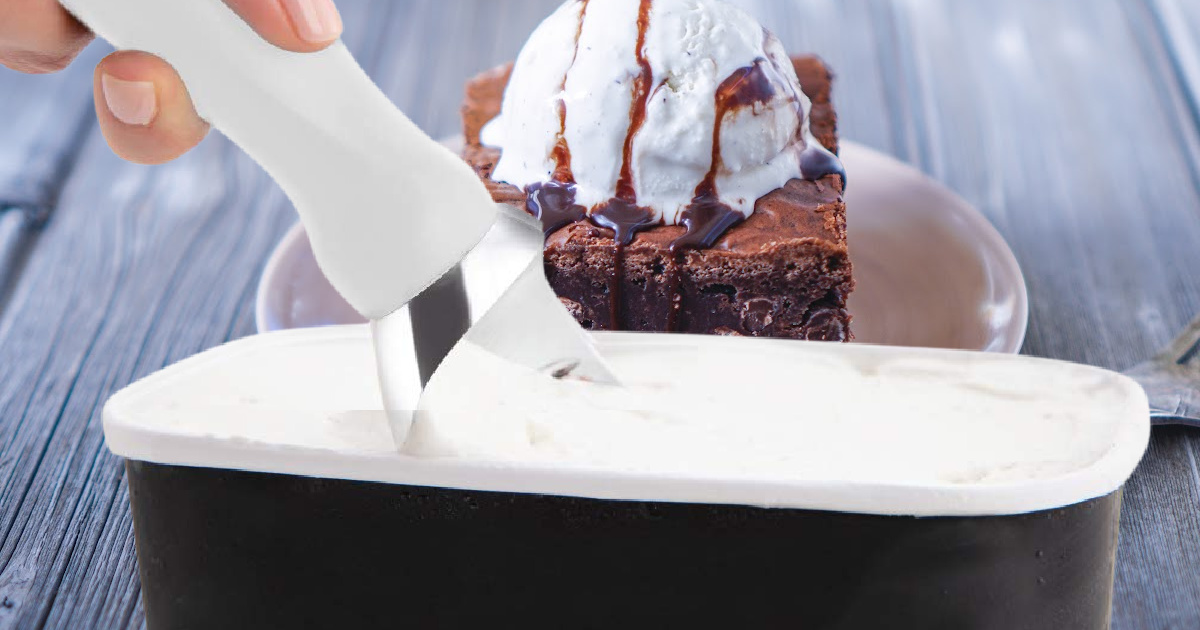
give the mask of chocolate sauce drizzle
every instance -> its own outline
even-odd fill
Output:
[[[848,183],[843,165],[838,157],[818,142],[810,143],[806,133],[812,121],[807,121],[800,94],[792,82],[781,82],[789,87],[790,99],[796,109],[799,123],[796,130],[795,145],[800,148],[799,163],[802,176],[807,181],[818,181],[829,175],[838,174],[842,181],[843,191]],[[774,44],[779,44],[776,36],[764,27],[764,50],[768,49]],[[777,61],[770,57],[770,62],[776,73],[782,73]]]
[[[541,220],[546,238],[561,228],[583,219],[586,215],[586,208],[576,203],[576,182],[572,167],[572,155],[566,136],[567,108],[565,98],[560,96],[557,103],[557,111],[559,118],[559,129],[551,155],[555,168],[549,182],[530,185],[525,188],[527,212]],[[577,59],[584,25],[590,0],[579,0],[581,7],[575,38],[575,47],[571,63],[560,84],[560,95],[565,92],[570,71]]]
[[[731,112],[744,108],[751,108],[769,103],[776,96],[775,79],[767,74],[765,59],[758,59],[750,66],[737,70],[720,85],[716,92],[715,101],[716,112],[713,131],[712,154],[710,169],[697,187],[691,204],[681,212],[680,222],[685,228],[685,233],[670,244],[671,259],[667,269],[667,287],[671,300],[668,311],[666,332],[675,332],[678,326],[678,316],[682,306],[680,287],[683,258],[686,250],[710,248],[726,231],[744,220],[744,216],[719,200],[716,179],[723,164],[721,138],[724,121]]]
[[[769,76],[766,69],[766,60],[759,58],[753,65],[737,70],[720,85],[716,92],[711,164],[709,170],[696,189],[692,203],[681,212],[680,221],[686,229],[685,234],[674,241],[671,246],[672,252],[711,247],[720,236],[744,218],[741,214],[719,200],[716,179],[723,165],[722,154],[722,125],[730,113],[743,108],[752,108],[769,103],[776,95],[774,77]]]
[[[544,183],[536,183],[526,187],[526,209],[528,213],[538,218],[542,223],[544,235],[547,239],[556,231],[566,226],[586,218],[586,208],[576,203],[576,188],[574,183],[551,181]]]
[[[676,332],[682,304],[681,273],[686,250],[711,248],[726,231],[745,220],[741,214],[720,201],[715,180],[722,165],[721,134],[724,121],[730,113],[741,108],[753,108],[769,103],[777,94],[775,85],[787,85],[791,93],[789,99],[796,108],[798,119],[795,142],[800,151],[799,164],[802,176],[814,182],[830,174],[840,175],[844,188],[846,179],[844,168],[836,156],[818,143],[808,143],[806,117],[800,96],[790,81],[782,80],[783,73],[774,58],[759,58],[750,66],[737,70],[721,84],[716,93],[716,114],[714,124],[711,168],[696,189],[692,203],[679,215],[686,232],[672,243],[666,281],[668,293],[671,297],[666,326],[666,332]],[[773,43],[774,35],[764,28],[764,50]],[[768,64],[772,75],[767,73]]]
[[[590,215],[591,221],[598,226],[611,229],[614,234],[614,271],[608,283],[611,330],[622,330],[621,309],[621,281],[624,275],[624,250],[633,240],[637,232],[657,225],[652,210],[637,206],[637,196],[633,173],[633,143],[645,122],[654,77],[652,67],[645,53],[645,49],[653,0],[641,0],[637,22],[638,32],[635,47],[635,53],[640,72],[635,80],[629,115],[630,122],[623,145],[623,159],[614,198],[594,209]]]
[[[635,79],[629,114],[630,123],[623,143],[622,164],[615,192],[615,197],[592,211],[591,220],[601,227],[611,228],[614,232],[614,240],[619,248],[630,244],[636,232],[653,225],[653,212],[637,206],[637,195],[633,172],[633,144],[646,119],[653,78],[653,70],[645,52],[645,48],[653,0],[641,0],[637,22],[638,30],[635,51],[640,73]]]
[[[826,176],[835,174],[840,177],[844,191],[847,185],[847,177],[841,160],[826,148],[818,143],[813,143],[805,147],[800,156],[801,169],[805,179],[811,181],[818,181]]]
[[[575,37],[574,51],[571,62],[560,83],[560,97],[557,102],[557,111],[559,118],[559,129],[551,156],[555,163],[555,169],[552,177],[553,181],[565,184],[574,184],[575,180],[572,168],[572,156],[566,136],[567,109],[565,98],[565,93],[570,71],[574,66],[578,58],[579,49],[590,0],[579,0],[581,5]]]

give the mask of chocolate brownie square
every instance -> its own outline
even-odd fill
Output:
[[[846,300],[855,285],[847,250],[843,176],[831,173],[813,181],[795,179],[757,201],[753,215],[728,230],[709,248],[675,251],[671,246],[686,231],[680,226],[657,226],[637,233],[629,246],[617,248],[612,230],[595,225],[585,217],[548,234],[545,255],[547,277],[564,304],[585,329],[621,330],[777,337],[812,340],[846,341],[852,338]],[[500,113],[504,91],[512,72],[511,64],[480,75],[469,82],[463,113],[466,142],[463,157],[475,168],[497,201],[525,207],[527,193],[513,186],[489,179],[500,156],[500,150],[481,145],[481,128]],[[838,152],[837,118],[830,99],[832,75],[823,62],[814,56],[792,59],[804,91],[811,101],[810,124],[814,137],[834,154]]]

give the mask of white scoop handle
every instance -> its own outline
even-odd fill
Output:
[[[319,53],[290,53],[267,43],[220,0],[61,0],[64,6],[94,31],[118,48],[146,51],[167,60],[182,77],[201,116],[227,136],[266,169],[296,206],[313,246],[318,263],[333,285],[357,311],[376,320],[398,309],[450,269],[479,242],[495,220],[495,204],[470,167],[415,126],[376,87],[340,41]]]

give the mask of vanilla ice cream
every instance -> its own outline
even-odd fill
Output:
[[[599,348],[623,385],[615,386],[556,379],[517,366],[469,343],[460,344],[429,383],[403,451],[416,456],[478,461],[535,463],[563,467],[732,479],[853,481],[886,480],[904,484],[991,485],[1068,477],[1108,457],[1120,445],[1122,430],[1148,426],[1147,401],[1137,385],[1121,375],[1090,367],[1031,358],[973,353],[714,337],[598,336]]]
[[[605,333],[596,335],[598,347],[626,385],[610,388],[552,378],[523,369],[468,344],[455,349],[428,386],[404,451],[398,453],[380,397],[369,330],[363,326],[290,331],[246,338],[179,363],[121,392],[104,407],[105,442],[115,453],[135,460],[426,486],[618,499],[773,506],[904,515],[1011,514],[1054,508],[1109,494],[1126,481],[1147,446],[1150,431],[1146,395],[1128,378],[1096,368],[1017,356],[787,341]],[[409,377],[418,376],[411,357]]]
[[[492,179],[525,188],[552,181],[574,185],[575,203],[592,212],[616,197],[650,212],[649,224],[681,224],[684,211],[699,197],[724,204],[744,217],[752,214],[756,200],[797,177],[819,178],[823,173],[803,173],[802,163],[837,163],[833,160],[804,159],[805,151],[829,154],[808,132],[809,104],[782,44],[753,18],[734,6],[715,0],[568,0],[532,34],[516,63],[499,117],[484,129],[483,144],[503,149]]]

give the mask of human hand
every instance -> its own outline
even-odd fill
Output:
[[[200,143],[210,127],[197,114],[184,84],[173,68],[160,58],[143,52],[123,51],[111,54],[99,63],[94,74],[94,99],[101,130],[114,152],[126,160],[144,164],[157,164],[173,160]],[[54,0],[0,0],[0,64],[21,72],[46,73],[65,69],[94,36]],[[340,37],[343,25],[333,0],[223,0],[267,41],[287,51],[312,52],[324,49]]]

